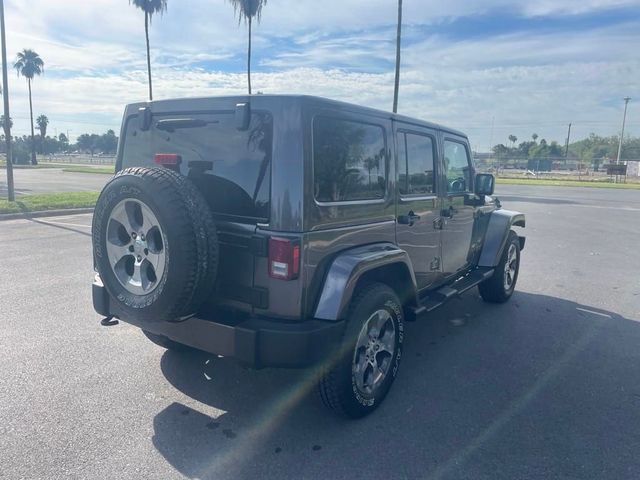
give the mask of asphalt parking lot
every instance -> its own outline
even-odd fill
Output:
[[[164,351],[127,324],[102,328],[91,304],[90,215],[0,221],[0,477],[11,479],[270,478],[448,478],[453,479],[640,478],[640,190],[500,186],[498,193],[505,207],[527,213],[526,241],[517,291],[510,302],[501,306],[483,304],[474,289],[420,322],[408,325],[402,369],[387,400],[375,414],[361,421],[345,421],[326,412],[311,390],[306,371],[276,370],[250,371],[228,360],[197,353],[179,354]]]

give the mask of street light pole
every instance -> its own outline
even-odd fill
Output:
[[[625,104],[622,126],[621,135],[619,141],[619,146],[617,156],[616,164],[620,163],[621,152],[622,148],[624,134],[626,119],[627,110],[628,104],[631,99],[630,97],[626,97],[624,98]]]
[[[2,45],[1,47],[2,65],[3,93],[4,109],[4,127],[6,146],[6,152],[7,162],[6,169],[7,175],[8,197],[9,202],[15,201],[15,197],[13,173],[13,164],[11,138],[11,124],[9,104],[8,77],[6,50],[5,18],[4,13],[4,1],[0,0],[0,37]]]

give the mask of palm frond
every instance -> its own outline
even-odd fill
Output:
[[[18,53],[14,67],[17,71],[19,77],[21,75],[26,78],[31,79],[38,75],[41,75],[44,71],[44,62],[40,56],[34,51],[30,49],[25,49]]]
[[[260,22],[263,7],[267,4],[267,0],[228,0],[234,8],[234,12],[238,15],[238,22],[239,24],[244,20],[246,24],[249,19],[256,19]]]
[[[134,6],[145,12],[149,17],[150,22],[153,16],[153,15],[157,13],[161,15],[167,10],[168,6],[168,0],[129,0],[129,3]]]

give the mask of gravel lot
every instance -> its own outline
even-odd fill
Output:
[[[9,479],[272,478],[440,478],[465,479],[566,478],[640,478],[640,192],[571,188],[499,186],[503,206],[527,213],[527,240],[517,292],[510,303],[500,306],[482,304],[475,290],[454,301],[421,322],[408,325],[405,355],[400,374],[385,404],[373,416],[361,421],[348,421],[329,415],[310,391],[306,371],[277,370],[252,371],[205,354],[174,354],[153,345],[136,329],[125,324],[102,328],[90,300],[91,264],[89,215],[0,222],[0,477]],[[107,181],[102,175],[82,175],[97,182]]]

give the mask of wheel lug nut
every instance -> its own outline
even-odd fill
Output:
[[[136,232],[133,232],[131,235],[132,238],[135,239],[137,238],[137,236]]]
[[[142,261],[142,257],[141,256],[137,256],[137,261],[140,262]]]
[[[129,251],[133,253],[135,249],[134,250],[134,246],[130,245],[132,246],[129,246]]]

